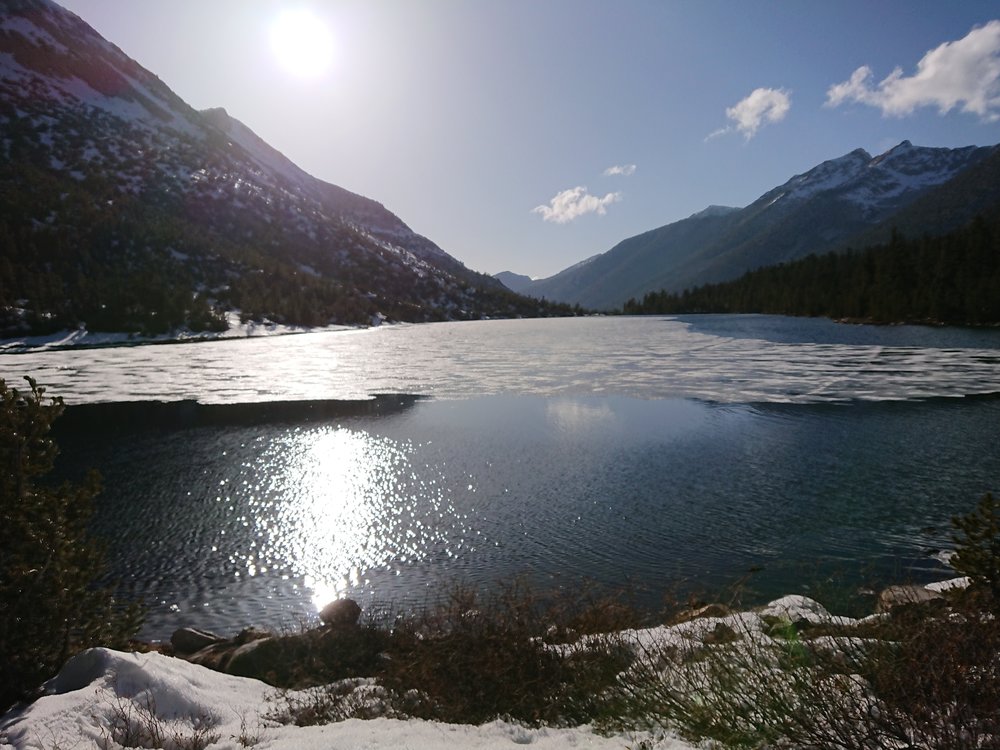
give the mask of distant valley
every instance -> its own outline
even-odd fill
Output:
[[[895,230],[907,239],[943,235],[1000,212],[1000,147],[924,148],[905,141],[876,157],[860,149],[822,163],[772,189],[746,207],[711,206],[688,218],[633,236],[544,280],[506,271],[493,277],[471,270],[376,201],[309,175],[223,109],[194,110],[160,81],[79,19],[50,0],[18,0],[0,22],[0,336],[9,337],[79,328],[153,335],[181,329],[195,332],[224,330],[234,318],[299,326],[363,325],[384,320],[413,322],[574,314],[586,310],[620,311],[627,302],[735,279],[747,272],[824,253],[887,243]]]
[[[515,292],[519,292],[527,288],[532,284],[533,280],[530,276],[507,271],[494,274],[494,277],[509,289]]]

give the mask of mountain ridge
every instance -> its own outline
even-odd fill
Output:
[[[513,294],[492,277],[471,270],[376,201],[309,175],[222,108],[196,112],[154,75],[102,37],[78,17],[49,0],[0,0],[0,232],[0,331],[23,333],[86,326],[93,329],[162,332],[164,326],[213,327],[224,325],[225,311],[239,311],[245,318],[300,325],[359,324],[376,317],[412,321],[548,314],[555,308]]]
[[[769,190],[745,207],[722,212],[709,208],[681,220],[622,240],[608,251],[524,288],[524,293],[593,308],[620,308],[629,298],[640,298],[649,291],[680,291],[685,288],[732,279],[749,270],[790,261],[808,255],[886,239],[896,218],[906,218],[906,229],[919,233],[941,234],[1000,203],[1000,146],[948,148],[921,147],[905,141],[874,157],[862,148],[823,162]],[[961,190],[962,199],[949,199],[950,211],[917,216],[905,213],[913,203],[934,204],[962,182],[962,175],[975,172],[983,164],[990,170],[976,185]]]

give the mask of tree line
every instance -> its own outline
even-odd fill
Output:
[[[801,316],[816,316],[883,323],[901,322],[964,325],[991,325],[1000,323],[1000,217],[979,217],[963,228],[939,237],[906,238],[895,229],[889,242],[859,250],[812,255],[799,260],[748,272],[736,280],[700,286],[677,293],[663,290],[646,294],[642,300],[630,299],[623,307],[624,314],[759,313]]]

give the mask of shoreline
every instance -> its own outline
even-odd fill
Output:
[[[48,334],[30,335],[0,339],[0,354],[18,354],[57,351],[199,343],[328,332],[341,332],[365,330],[382,325],[362,326],[334,325],[313,327],[295,326],[267,322],[263,323],[250,322],[241,324],[237,317],[226,331],[214,332],[210,331],[196,332],[181,330],[150,336],[135,333],[91,331],[85,329],[65,330]]]

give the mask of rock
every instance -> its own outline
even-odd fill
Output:
[[[902,605],[919,604],[933,600],[943,598],[940,592],[931,590],[924,586],[908,584],[909,585],[897,585],[889,586],[880,593],[876,608],[877,612],[886,612],[895,607]]]
[[[235,637],[231,639],[221,639],[206,646],[196,652],[187,654],[180,652],[187,661],[221,672],[228,672],[230,664],[236,652],[247,645],[268,640],[272,637],[269,633],[252,628],[246,628]]]
[[[769,603],[758,611],[762,618],[773,617],[785,620],[799,628],[809,625],[821,624],[844,618],[833,618],[827,610],[818,602],[810,598],[800,595],[787,595]]]
[[[249,627],[244,629],[235,637],[234,641],[240,645],[259,640],[267,639],[272,637],[271,633],[253,627]]]
[[[697,608],[685,610],[677,615],[676,620],[679,623],[701,618],[716,618],[727,617],[731,615],[732,611],[727,605],[720,603],[712,603]]]
[[[178,654],[191,663],[197,664],[216,671],[224,672],[233,651],[236,646],[232,640],[227,640],[210,645],[192,654]]]
[[[325,625],[332,626],[352,626],[357,624],[361,614],[361,608],[353,599],[347,598],[332,601],[324,607],[319,614],[321,620]]]
[[[274,676],[288,668],[289,649],[282,644],[279,639],[271,638],[264,638],[251,641],[238,646],[231,654],[224,670],[227,674],[258,679],[268,683],[272,682]]]
[[[714,628],[703,636],[702,641],[706,645],[730,643],[739,639],[738,635],[734,629],[725,623],[718,622]]]
[[[191,628],[182,628],[175,631],[170,638],[170,643],[175,653],[180,655],[193,654],[213,644],[223,642],[224,638],[210,632]]]

